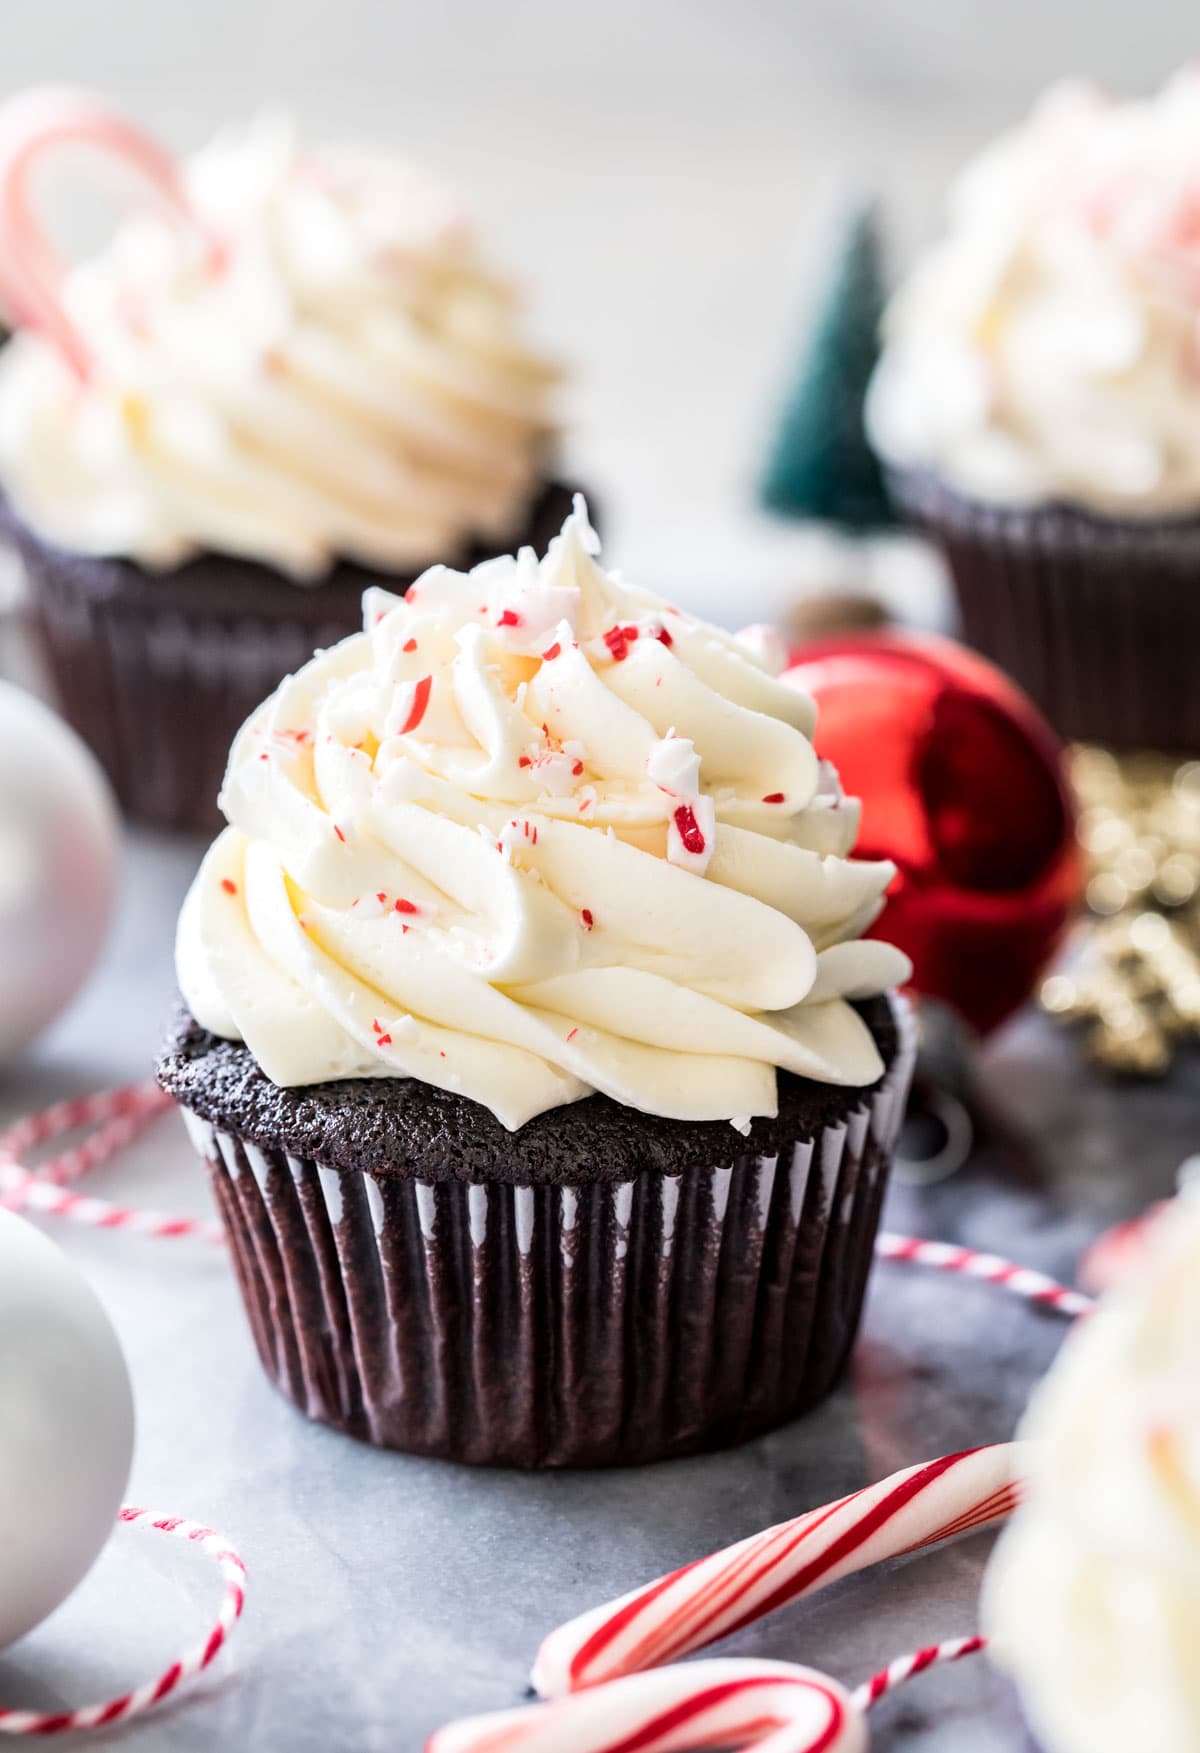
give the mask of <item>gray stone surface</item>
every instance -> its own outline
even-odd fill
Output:
[[[140,1432],[131,1499],[209,1522],[235,1538],[251,1569],[247,1616],[217,1674],[151,1725],[112,1736],[171,1751],[222,1746],[297,1750],[410,1748],[447,1716],[518,1701],[539,1635],[560,1620],[669,1567],[905,1465],[960,1446],[1006,1438],[1062,1337],[1062,1324],[988,1288],[893,1265],[876,1270],[864,1333],[845,1384],[816,1416],[738,1451],[644,1470],[537,1477],[471,1471],[372,1451],[305,1423],[263,1378],[220,1251],[57,1225],[52,1229],[109,1306],[131,1362]],[[965,1174],[935,1190],[893,1192],[890,1225],[990,1247],[1066,1276],[1092,1233],[1170,1187],[1176,1163],[1197,1143],[1195,1066],[1160,1087],[1119,1087],[1082,1068],[1071,1041],[1026,1016],[987,1049],[981,1064],[982,1090],[996,1115]],[[52,1099],[145,1072],[171,992],[172,918],[198,855],[197,846],[136,835],[128,847],[119,919],[101,971],[71,1013],[0,1084],[0,1120]],[[143,1678],[190,1639],[217,1598],[212,1572],[175,1545],[124,1531],[68,1607],[0,1661],[0,1700],[31,1705],[81,1702]],[[973,1629],[986,1537],[851,1580],[736,1637],[730,1650],[806,1661],[853,1682],[913,1644]],[[1006,1753],[1024,1744],[1008,1691],[980,1659],[918,1680],[877,1711],[877,1746]],[[204,1211],[207,1191],[173,1115],[97,1179],[105,1193],[173,1209]]]

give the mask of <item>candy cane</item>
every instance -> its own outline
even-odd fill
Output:
[[[36,216],[30,197],[30,176],[44,152],[68,144],[84,144],[116,158],[138,174],[155,205],[174,218],[204,231],[191,204],[177,162],[158,143],[88,92],[47,88],[25,93],[0,107],[0,291],[16,323],[39,330],[81,380],[88,376],[91,363],[85,343],[65,307],[62,296],[63,264]],[[210,265],[217,269],[223,258],[222,245],[210,235],[208,242]]]
[[[909,1263],[977,1278],[1005,1289],[1024,1299],[1070,1317],[1090,1312],[1095,1306],[1092,1299],[1035,1270],[1021,1266],[1000,1256],[946,1243],[881,1232],[875,1243],[876,1258]]]
[[[147,1083],[126,1086],[58,1104],[20,1120],[0,1136],[0,1207],[66,1218],[100,1228],[121,1229],[163,1239],[197,1238],[212,1242],[223,1241],[222,1227],[208,1220],[173,1215],[122,1205],[68,1191],[69,1185],[124,1147],[174,1102],[155,1085]],[[31,1171],[21,1164],[19,1155],[88,1124],[97,1127],[90,1137]]]
[[[768,1661],[714,1659],[632,1676],[546,1705],[535,1705],[455,1722],[433,1734],[424,1753],[677,1753],[683,1749],[759,1747],[763,1753],[865,1753],[867,1738],[863,1714],[838,1682],[811,1669]]]
[[[549,1634],[537,1654],[531,1679],[540,1696],[552,1698],[672,1661],[738,1629],[781,1606],[880,1561],[1003,1520],[1017,1504],[1025,1452],[1021,1444],[1004,1444],[951,1455],[895,1474],[881,1482],[755,1535],[577,1618]]]
[[[41,1713],[0,1707],[0,1735],[43,1736],[105,1728],[154,1708],[206,1669],[221,1651],[242,1613],[245,1595],[246,1573],[243,1560],[226,1537],[201,1524],[128,1505],[119,1512],[122,1524],[142,1527],[187,1541],[206,1553],[217,1565],[225,1584],[219,1611],[204,1637],[188,1649],[155,1678],[140,1687],[105,1701],[63,1712]]]

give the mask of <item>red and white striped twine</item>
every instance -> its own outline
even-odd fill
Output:
[[[1071,1318],[1090,1312],[1095,1306],[1093,1299],[1035,1270],[1021,1266],[1000,1256],[948,1243],[921,1239],[882,1231],[877,1238],[875,1252],[878,1259],[909,1263],[976,1278],[1004,1289],[1021,1298]]]
[[[202,1550],[218,1566],[225,1583],[219,1611],[203,1639],[191,1646],[156,1678],[137,1688],[103,1702],[66,1711],[42,1713],[0,1707],[0,1735],[43,1736],[98,1729],[122,1722],[153,1709],[209,1667],[224,1646],[243,1611],[247,1572],[241,1558],[226,1536],[198,1523],[143,1508],[124,1506],[119,1514],[121,1524],[139,1526],[184,1540]]]
[[[943,1641],[897,1657],[854,1691],[852,1701],[859,1710],[867,1711],[898,1686],[935,1666],[953,1663],[987,1648],[987,1639],[977,1634]]]
[[[217,1243],[223,1239],[220,1226],[210,1220],[168,1214],[120,1204],[70,1191],[71,1185],[126,1146],[174,1102],[153,1083],[139,1083],[67,1101],[32,1114],[0,1134],[0,1207],[47,1216],[59,1216],[100,1228],[122,1229],[161,1239],[198,1238]],[[95,1128],[87,1138],[32,1169],[25,1167],[20,1158],[56,1138],[89,1127]]]

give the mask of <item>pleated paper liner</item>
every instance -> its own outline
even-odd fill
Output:
[[[467,1183],[340,1170],[253,1143],[185,1111],[192,1139],[209,1166],[260,1359],[280,1390],[310,1417],[377,1445],[466,1462],[531,1467],[640,1463],[736,1443],[797,1416],[827,1393],[838,1377],[857,1331],[886,1179],[911,1075],[916,1040],[908,1006],[894,1002],[899,1044],[882,1084],[849,1106],[847,1117],[773,1157],[748,1155],[725,1167],[573,1185]]]
[[[889,486],[908,519],[927,534],[945,556],[955,587],[965,640],[1017,680],[1064,739],[1097,742],[1122,751],[1144,748],[1183,753],[1200,751],[1200,689],[1196,688],[1194,654],[1200,642],[1200,519],[1111,519],[1066,506],[1010,507],[972,502],[929,475],[900,473],[890,477]]]

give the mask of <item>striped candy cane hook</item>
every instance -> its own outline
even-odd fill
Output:
[[[63,262],[38,218],[31,195],[30,178],[45,153],[67,145],[85,145],[121,162],[138,176],[154,205],[173,219],[201,229],[175,159],[148,135],[90,93],[70,89],[44,88],[22,94],[0,107],[0,291],[16,324],[38,330],[54,347],[80,380],[86,379],[92,366],[88,350],[62,298]],[[224,257],[219,240],[208,237],[210,264],[217,269]]]

